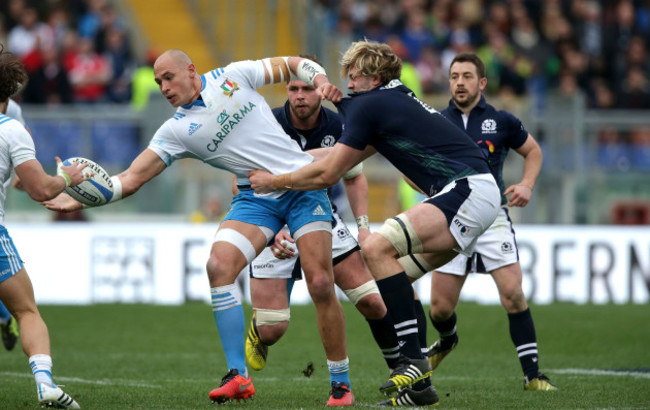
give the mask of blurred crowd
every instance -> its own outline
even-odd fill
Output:
[[[572,96],[579,92],[587,97],[589,109],[650,109],[650,0],[309,0],[311,5],[325,11],[326,36],[331,34],[344,44],[363,38],[389,43],[404,61],[403,81],[418,94],[446,94],[448,90],[447,74],[450,61],[458,52],[475,51],[485,63],[488,73],[487,93],[511,101],[517,96],[524,96],[542,110],[551,95]],[[1,0],[0,5],[0,42],[23,60],[31,78],[19,99],[26,103],[46,104],[93,103],[132,103],[135,110],[143,107],[151,90],[151,56],[135,56],[129,38],[133,34],[111,0]],[[612,128],[598,130],[598,161],[605,167],[624,170],[641,164],[650,169],[650,126],[637,128],[628,133]],[[630,146],[644,149],[630,151]]]
[[[591,108],[650,108],[650,56],[648,52],[650,37],[650,0],[313,0],[326,10],[329,29],[345,41],[367,38],[389,43],[406,62],[406,69],[416,73],[423,93],[447,92],[447,66],[456,53],[470,50],[476,51],[486,64],[488,71],[488,93],[526,95],[541,104],[549,93],[570,95],[581,89],[587,96]],[[22,58],[30,74],[30,81],[24,93],[24,101],[32,103],[111,102],[128,102],[131,97],[131,83],[136,66],[125,21],[116,12],[110,0],[3,0],[0,4],[0,42]]]
[[[119,103],[129,102],[131,98],[131,80],[136,67],[129,39],[129,34],[124,19],[117,14],[108,0],[1,0],[0,5],[0,42],[22,59],[29,74],[30,79],[22,94],[22,101],[26,103],[40,103],[55,104],[108,102]]]
[[[650,109],[650,57],[647,50],[650,37],[650,1],[630,0],[370,0],[320,0],[327,9],[330,29],[351,40],[365,38],[389,43],[416,70],[424,93],[447,92],[447,67],[457,52],[476,51],[488,68],[488,93],[524,95],[543,102],[548,93],[571,95],[580,89],[585,93],[592,108]]]

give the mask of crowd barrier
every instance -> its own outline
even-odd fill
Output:
[[[43,304],[146,303],[159,304],[179,304],[189,301],[210,301],[209,286],[204,269],[217,224],[155,223],[8,223],[7,227],[16,245],[34,285],[37,302]],[[517,227],[518,246],[523,275],[523,287],[529,302],[539,304],[562,302],[606,304],[643,303],[650,302],[650,227],[606,226],[564,226],[521,225]],[[498,293],[489,275],[473,274],[466,282],[460,300],[491,304],[499,304]],[[430,279],[428,274],[414,285],[425,305],[430,301]],[[311,302],[303,280],[294,287],[292,303],[304,304]],[[244,272],[239,278],[245,300],[249,302],[248,277]]]

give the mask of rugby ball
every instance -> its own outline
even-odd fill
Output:
[[[110,201],[114,194],[114,190],[113,183],[109,174],[98,164],[92,160],[80,157],[72,157],[63,161],[63,165],[70,165],[74,162],[81,164],[89,164],[82,172],[89,178],[76,186],[65,187],[65,192],[78,201],[89,206],[97,206],[105,204]]]

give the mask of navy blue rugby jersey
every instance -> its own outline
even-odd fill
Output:
[[[341,136],[342,128],[342,123],[337,113],[322,106],[319,115],[317,128],[307,131],[297,130],[293,125],[291,121],[289,102],[287,101],[283,107],[278,107],[273,109],[273,113],[284,130],[291,138],[297,142],[303,151],[318,148],[332,147]]]
[[[525,143],[528,133],[518,118],[508,112],[496,110],[493,106],[487,103],[484,96],[481,96],[479,103],[472,109],[465,128],[462,116],[462,111],[450,100],[449,106],[441,112],[444,116],[461,129],[466,131],[476,142],[487,156],[491,171],[502,193],[502,204],[507,204],[507,199],[503,193],[505,189],[503,178],[503,165],[510,148],[517,149]]]
[[[394,80],[386,85],[366,92],[352,94],[349,98],[344,98],[337,106],[344,123],[343,134],[339,142],[359,150],[364,150],[367,145],[371,145],[429,196],[434,195],[452,181],[466,176],[490,172],[486,156],[474,141],[464,132],[447,120],[437,111],[415,97],[413,93],[398,80]]]
[[[289,103],[288,100],[283,107],[277,107],[272,110],[277,120],[284,130],[297,143],[304,152],[311,149],[331,147],[340,139],[342,131],[342,123],[337,113],[325,107],[321,107],[318,120],[318,126],[314,129],[306,131],[296,129],[291,122]],[[334,212],[338,211],[333,201],[330,201]],[[328,190],[331,199],[331,186]]]

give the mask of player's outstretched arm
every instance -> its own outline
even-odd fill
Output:
[[[266,193],[278,190],[285,190],[306,191],[323,189],[336,184],[348,170],[374,153],[374,149],[369,146],[364,152],[340,143],[336,143],[329,154],[322,160],[313,162],[298,170],[291,173],[279,175],[273,175],[265,171],[257,170],[251,171],[248,176],[252,187],[256,193]]]
[[[133,194],[144,184],[162,172],[167,166],[158,155],[147,148],[132,162],[129,168],[116,176],[110,177],[114,185],[114,195],[109,203],[117,201]],[[63,193],[51,200],[42,202],[48,209],[56,211],[69,212],[81,209],[84,205],[67,194]]]
[[[322,148],[318,148],[307,150],[306,152],[310,154],[314,159],[316,161],[322,160],[323,159],[327,157],[333,148],[334,147],[320,147]]]
[[[145,149],[142,153],[138,155],[131,164],[128,169],[117,175],[120,181],[122,188],[122,198],[132,195],[140,189],[144,184],[152,179],[166,169],[166,165],[162,159],[153,151],[149,149]]]
[[[31,198],[39,202],[48,200],[53,198],[63,191],[66,186],[74,186],[80,183],[86,179],[82,170],[86,168],[87,164],[80,165],[76,163],[67,166],[61,165],[61,159],[55,156],[55,159],[59,165],[59,170],[58,175],[52,176],[47,174],[38,160],[34,159],[29,160],[22,163],[15,168],[16,174],[20,179],[22,188],[26,191]]]

